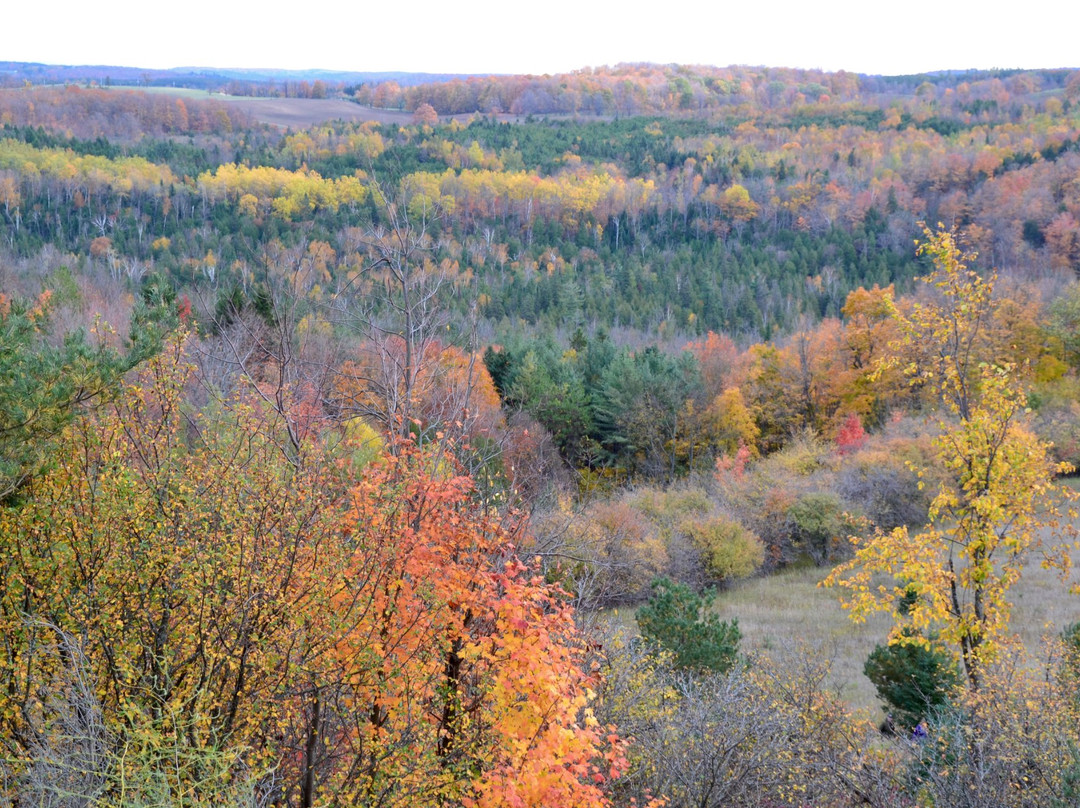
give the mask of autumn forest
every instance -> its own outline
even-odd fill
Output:
[[[891,77],[776,68],[622,65],[547,76],[169,74],[120,68],[60,69],[0,62],[0,807],[283,806],[546,806],[1080,806],[1080,613],[1075,475],[1080,449],[1080,70],[970,71]],[[835,638],[866,637],[834,651],[769,614],[807,579],[795,609],[815,616]]]

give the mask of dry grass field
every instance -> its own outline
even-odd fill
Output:
[[[841,608],[838,591],[821,589],[818,584],[828,573],[827,569],[810,567],[748,581],[719,594],[716,605],[724,618],[737,617],[743,634],[743,649],[767,653],[784,650],[795,641],[832,662],[832,683],[853,707],[879,710],[874,687],[862,672],[864,662],[876,644],[883,642],[891,626],[888,616],[876,615],[863,624],[855,625]],[[1013,593],[1014,611],[1012,625],[1028,652],[1036,657],[1041,656],[1045,637],[1057,634],[1067,625],[1080,620],[1080,597],[1068,593],[1068,584],[1062,582],[1057,572],[1044,570],[1036,563],[1029,567]]]
[[[742,648],[747,652],[771,654],[813,653],[831,662],[831,686],[855,708],[869,711],[876,720],[882,716],[874,687],[863,673],[864,662],[876,644],[883,642],[891,626],[888,616],[876,615],[863,624],[854,624],[840,605],[839,592],[818,587],[830,570],[810,566],[745,581],[720,592],[714,606],[723,619],[737,618],[743,635]],[[1036,659],[1042,657],[1045,637],[1056,635],[1068,624],[1080,621],[1080,596],[1068,594],[1069,583],[1062,582],[1057,572],[1042,569],[1037,562],[1029,566],[1013,593],[1014,611],[1012,625],[1028,652]],[[637,628],[632,609],[623,609],[611,615],[613,621],[636,633]],[[1080,575],[1075,568],[1070,583],[1078,583]],[[1080,552],[1074,552],[1074,559],[1080,567]]]
[[[218,99],[239,106],[260,122],[283,128],[302,129],[333,120],[356,121],[374,121],[380,123],[408,124],[412,122],[412,113],[366,107],[341,99],[250,98],[213,96]]]
[[[175,87],[134,87],[119,85],[112,89],[171,95],[186,99],[213,100],[239,106],[258,122],[283,129],[299,130],[335,120],[352,121],[370,121],[382,124],[408,125],[413,123],[413,112],[362,106],[342,98],[320,99],[296,98],[266,98],[227,95],[198,89]],[[548,120],[611,120],[610,116],[552,114],[537,116]],[[440,116],[443,123],[452,119],[466,123],[474,117],[474,113]],[[500,122],[521,123],[526,119],[519,115],[500,114],[495,116]]]

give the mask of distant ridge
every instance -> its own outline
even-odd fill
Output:
[[[141,86],[179,86],[210,90],[217,89],[231,81],[238,81],[265,84],[289,81],[321,81],[331,84],[353,85],[394,81],[403,86],[408,86],[469,78],[472,74],[413,73],[405,71],[336,71],[320,69],[292,70],[269,68],[228,68],[185,66],[168,69],[152,69],[113,65],[55,65],[27,62],[0,61],[0,86],[20,86],[27,81],[34,84],[95,82],[102,84]]]

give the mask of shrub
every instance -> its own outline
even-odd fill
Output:
[[[764,559],[764,546],[759,537],[732,517],[721,515],[702,522],[686,522],[682,528],[701,553],[707,574],[712,578],[723,581],[748,577],[759,569]]]
[[[632,505],[650,518],[660,523],[678,522],[685,517],[707,513],[713,506],[708,495],[703,489],[695,487],[677,487],[664,492],[651,487],[641,489],[630,496],[629,500]]]
[[[806,554],[819,566],[834,556],[834,549],[840,546],[849,529],[849,523],[840,500],[835,494],[823,492],[813,492],[801,496],[788,511],[787,518],[790,526],[794,547]]]
[[[597,541],[598,559],[606,570],[599,573],[608,579],[608,590],[621,597],[639,597],[650,581],[667,566],[667,553],[664,541],[642,515],[623,501],[597,503],[588,509],[584,517],[591,522],[588,528]]]
[[[892,709],[901,725],[910,729],[930,714],[948,703],[950,694],[959,683],[959,672],[952,656],[939,646],[926,647],[912,642],[887,645],[877,645],[865,663],[864,672],[874,685],[882,701]]]
[[[569,490],[571,482],[568,470],[549,431],[538,421],[523,411],[508,417],[507,432],[502,449],[502,464],[517,502],[526,509],[531,510],[557,499],[559,493]]]
[[[355,417],[345,421],[342,425],[343,438],[345,442],[347,454],[356,473],[360,473],[364,468],[381,456],[385,446],[385,439],[362,418]]]
[[[847,543],[837,544],[832,540],[851,531],[851,525],[838,517],[844,510],[841,500],[830,492],[836,489],[836,467],[839,460],[829,447],[811,435],[804,435],[781,452],[748,464],[741,475],[720,468],[716,476],[716,488],[721,506],[755,534],[765,546],[765,565],[771,569],[791,564],[808,555],[820,564],[832,556],[835,547],[847,547]],[[824,501],[828,502],[827,511],[837,516],[832,525],[814,527],[812,510]],[[812,551],[813,541],[819,541],[820,551]],[[836,529],[826,538],[818,536],[823,532]]]
[[[912,745],[914,756],[909,774],[911,791],[919,796],[919,805],[1009,808],[1076,808],[1080,794],[1080,718],[1072,694],[1056,687],[1045,671],[1033,671],[1019,659],[1007,659],[1006,664],[990,667],[978,691],[959,691],[954,702],[929,721],[929,742]]]
[[[1066,627],[1062,633],[1062,661],[1061,680],[1072,689],[1077,705],[1080,706],[1080,621]]]
[[[665,569],[657,571],[651,578],[661,574],[697,587],[703,584],[707,577],[703,552],[686,531],[684,525],[706,521],[717,512],[717,504],[703,488],[690,484],[683,484],[664,491],[656,488],[640,488],[626,495],[622,500],[650,523],[665,547],[668,565]]]
[[[866,443],[867,434],[857,413],[849,413],[837,431],[835,441],[838,453],[842,455],[847,455],[857,451]]]
[[[652,582],[653,593],[648,603],[638,610],[637,621],[644,639],[670,652],[673,657],[673,665],[682,668],[723,672],[730,669],[736,662],[741,635],[736,619],[730,622],[722,621],[711,609],[715,596],[711,590],[700,596],[685,585],[662,578]]]
[[[1068,463],[1075,467],[1080,467],[1080,403],[1074,400],[1066,402],[1050,402],[1041,407],[1033,422],[1034,429],[1039,438],[1052,442],[1051,453],[1056,461]]]
[[[529,552],[539,551],[552,559],[547,571],[549,579],[560,584],[575,596],[579,604],[591,608],[640,599],[652,580],[668,568],[667,544],[651,522],[624,500],[594,502],[582,511],[555,510],[533,516],[534,544],[525,548]]]
[[[771,463],[795,475],[805,477],[831,468],[833,464],[831,447],[810,431],[805,431],[780,452],[769,458]]]
[[[824,806],[908,806],[913,803],[898,792],[898,759],[869,734],[868,723],[859,720],[828,686],[827,660],[756,658],[752,666],[737,666],[723,674],[691,674],[669,668],[661,657],[642,653],[641,645],[619,645],[617,641],[604,645],[608,654],[595,716],[603,724],[612,723],[633,740],[626,751],[633,774],[614,782],[612,805],[656,805],[746,808],[787,805]]]
[[[900,453],[894,450],[879,448],[858,453],[847,463],[838,476],[838,491],[848,502],[857,507],[876,525],[885,531],[905,525],[921,525],[926,523],[932,494],[931,486],[920,487],[918,474],[909,467]]]

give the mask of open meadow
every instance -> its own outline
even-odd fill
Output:
[[[723,620],[737,619],[742,633],[741,649],[747,653],[779,656],[812,654],[831,663],[830,684],[853,708],[870,711],[876,720],[881,719],[881,708],[873,685],[863,673],[864,663],[876,644],[884,643],[892,623],[887,615],[877,614],[859,625],[851,621],[841,604],[839,591],[818,586],[832,568],[806,565],[736,583],[718,593],[714,607]],[[1080,621],[1080,595],[1069,594],[1069,585],[1080,583],[1080,574],[1074,566],[1070,583],[1064,583],[1056,570],[1045,570],[1034,560],[1011,595],[1015,607],[1011,626],[1033,661],[1045,658],[1045,639],[1059,634],[1069,624]],[[612,623],[636,634],[637,630],[633,608],[623,608],[609,613]],[[1073,551],[1074,564],[1080,564],[1080,552]]]
[[[717,599],[717,608],[725,619],[738,618],[745,652],[781,653],[787,648],[804,649],[831,660],[833,684],[853,707],[881,711],[874,688],[863,672],[863,664],[875,645],[883,643],[892,625],[887,615],[877,614],[863,624],[854,624],[841,606],[838,591],[819,588],[819,584],[829,572],[826,568],[807,567],[740,583],[721,593]],[[1057,635],[1068,625],[1080,619],[1080,596],[1070,594],[1056,571],[1043,569],[1035,562],[1026,571],[1013,593],[1014,610],[1012,626],[1027,651],[1036,659],[1042,658],[1045,638]]]

